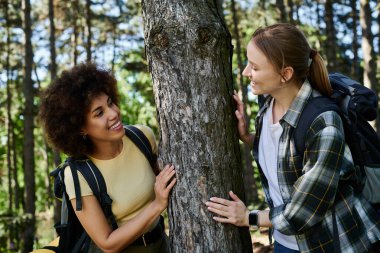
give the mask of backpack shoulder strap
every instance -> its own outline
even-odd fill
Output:
[[[82,210],[81,191],[77,169],[78,168],[76,160],[70,157],[67,159],[67,163],[71,171],[73,179],[75,193],[76,199],[76,209],[77,211]],[[61,173],[64,175],[64,167]],[[64,181],[63,182],[64,184]]]
[[[68,165],[70,169],[72,174],[75,194],[76,200],[76,209],[77,211],[82,210],[81,191],[78,174],[77,172],[78,166],[77,160],[71,157],[68,157],[65,161],[56,167],[49,175],[54,178],[54,194],[58,199],[64,198],[64,197],[66,193],[67,195],[66,190],[64,175],[64,171]]]
[[[264,104],[265,102],[265,96],[263,95],[258,95],[258,101],[257,101],[260,109]]]
[[[337,105],[334,101],[328,97],[322,96],[318,96],[310,99],[303,110],[299,119],[297,127],[294,130],[293,135],[297,152],[303,155],[305,148],[305,140],[307,132],[315,118],[322,113],[328,111],[335,111],[339,113],[341,108]]]
[[[153,153],[151,145],[148,139],[142,131],[136,127],[129,125],[128,126],[124,126],[126,136],[130,139],[131,139],[133,143],[137,146],[147,159],[149,162],[152,168],[155,169],[155,165],[157,160],[157,156]]]
[[[89,159],[85,159],[83,160],[77,160],[75,163],[76,168],[74,170],[80,171],[83,176],[87,182],[94,194],[94,195],[98,200],[107,218],[110,222],[114,230],[118,227],[112,211],[112,200],[107,192],[107,187],[103,176],[95,164]]]

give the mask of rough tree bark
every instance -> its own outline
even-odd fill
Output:
[[[232,49],[230,35],[214,1],[143,0],[143,14],[145,22],[145,37],[147,57],[152,78],[161,137],[160,144],[160,157],[164,163],[173,163],[176,168],[178,181],[170,199],[169,210],[170,237],[172,252],[252,252],[250,236],[247,228],[240,228],[230,225],[222,225],[213,220],[204,203],[212,196],[228,197],[227,192],[232,189],[240,198],[244,196],[240,155],[232,95],[232,84],[231,61]]]

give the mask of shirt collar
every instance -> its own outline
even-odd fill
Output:
[[[306,79],[304,83],[302,85],[291,105],[281,120],[286,122],[290,125],[295,128],[297,126],[299,118],[301,114],[301,113],[313,91],[313,90],[308,80]],[[268,109],[273,98],[269,95],[265,97],[265,101],[262,107],[259,111],[257,115],[259,118],[261,114],[262,114]]]
[[[313,91],[313,90],[308,80],[306,79],[297,94],[291,105],[282,119],[283,120],[285,121],[290,125],[295,128],[297,126],[299,118],[307,102]]]

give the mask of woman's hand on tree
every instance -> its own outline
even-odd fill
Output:
[[[155,195],[155,199],[154,201],[156,205],[157,205],[161,212],[168,206],[168,202],[169,194],[176,182],[174,166],[172,165],[166,165],[162,171],[156,176],[156,181],[154,187]]]
[[[249,221],[248,217],[249,215],[249,211],[243,202],[230,190],[229,194],[232,200],[228,200],[221,198],[213,197],[209,199],[211,200],[205,203],[208,208],[208,210],[218,215],[213,217],[213,219],[219,222],[224,223],[229,223],[238,226],[249,226]]]
[[[240,98],[239,97],[236,91],[234,89],[234,92],[233,97],[236,103],[237,111],[236,109],[235,114],[238,120],[238,128],[239,136],[240,140],[252,147],[253,143],[253,135],[248,132],[248,124],[247,124],[245,115],[244,110],[244,105]]]

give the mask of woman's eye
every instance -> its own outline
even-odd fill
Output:
[[[255,70],[256,72],[257,68],[257,67],[252,64],[250,64],[250,66],[251,70]]]
[[[103,111],[99,111],[99,112],[95,114],[95,117],[101,117],[103,115]]]

